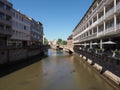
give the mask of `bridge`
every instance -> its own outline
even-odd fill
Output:
[[[50,45],[52,49],[57,49],[55,50],[60,49],[62,49],[67,52],[71,53],[75,52],[74,51],[72,46],[64,45]]]

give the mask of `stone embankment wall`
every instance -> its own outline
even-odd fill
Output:
[[[84,51],[82,51],[78,50],[80,51],[75,51],[83,60],[95,69],[97,70],[95,71],[97,71],[104,76],[108,78],[109,78],[109,80],[113,81],[115,84],[120,85],[120,60],[116,60],[108,57],[100,56],[102,55],[97,55],[93,53],[89,53]]]
[[[44,48],[38,47],[40,48],[13,48],[5,49],[7,48],[2,49],[4,48],[0,49],[0,65],[2,65],[15,62],[24,60],[30,58],[34,56],[40,55],[42,52],[43,54]]]

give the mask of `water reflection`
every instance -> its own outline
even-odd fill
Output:
[[[85,64],[75,55],[70,55],[67,53],[61,51],[57,51],[53,50],[49,49],[51,50],[48,50],[48,57],[45,58],[39,61],[21,69],[8,75],[4,77],[0,78],[0,90],[115,90],[110,86],[103,80],[97,75]]]
[[[50,57],[55,56],[57,57],[60,56],[70,55],[69,54],[62,50],[52,50],[52,52],[50,48],[46,54]]]

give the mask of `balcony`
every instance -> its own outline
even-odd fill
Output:
[[[120,10],[120,2],[118,3],[117,3],[116,7],[116,11]]]
[[[11,21],[8,21],[4,19],[0,19],[0,23],[11,26],[12,25]]]
[[[120,31],[120,24],[117,24],[116,27],[116,31]]]
[[[109,0],[103,0],[105,6],[107,4]]]
[[[104,31],[99,32],[97,33],[97,37],[100,37],[104,35]]]
[[[105,34],[111,34],[115,31],[113,26],[109,28],[108,27],[105,31]]]
[[[104,20],[104,16],[102,16],[102,17],[98,19],[98,23],[102,22]]]
[[[0,11],[5,14],[8,15],[12,16],[12,12],[9,10],[3,9],[5,8],[0,8]]]
[[[8,1],[10,0],[0,0],[3,2],[7,5],[12,7],[12,4]]]
[[[95,27],[98,23],[99,21],[98,20],[96,21],[93,23],[92,22],[91,28]]]
[[[7,30],[1,30],[0,28],[0,35],[7,36],[8,36],[8,37],[12,35],[12,33],[11,29]]]
[[[87,36],[81,39],[80,42],[90,40],[96,38],[97,34],[98,33],[94,33],[94,34]]]
[[[110,9],[107,13],[106,11],[105,18],[106,18],[114,14],[114,8]]]

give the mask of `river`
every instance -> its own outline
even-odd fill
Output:
[[[92,70],[84,63],[82,61],[78,56],[74,55],[70,55],[67,53],[62,51],[58,51],[50,49],[49,49],[47,53],[48,57],[46,57],[40,60],[29,65],[27,65],[22,68],[16,70],[10,73],[0,77],[0,90],[114,90],[107,82],[102,79]],[[9,69],[10,71],[10,68]]]

